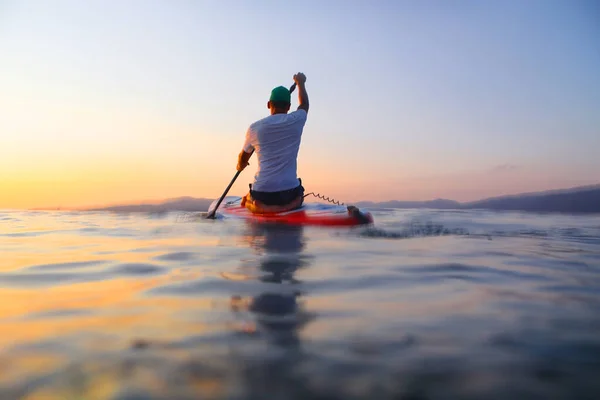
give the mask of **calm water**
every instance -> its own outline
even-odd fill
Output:
[[[399,211],[375,212],[375,227],[355,229],[258,227],[241,221],[193,221],[175,213],[162,215],[54,212],[0,212],[0,399],[352,399],[359,398],[382,399],[600,399],[600,217],[483,212]]]

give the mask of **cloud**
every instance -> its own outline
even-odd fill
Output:
[[[521,166],[514,164],[504,163],[506,164],[501,164],[497,165],[492,168],[491,167],[491,172],[507,172],[516,170],[521,168]]]

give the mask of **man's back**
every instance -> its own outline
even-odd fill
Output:
[[[247,153],[255,152],[258,159],[258,166],[253,185],[253,190],[267,192],[275,192],[293,189],[299,185],[297,174],[297,158],[303,129],[307,118],[306,110],[301,109],[287,114],[280,113],[268,116],[252,124],[246,134],[246,139],[243,150]]]

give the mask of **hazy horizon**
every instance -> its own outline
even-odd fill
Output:
[[[299,156],[299,174],[307,191],[319,192],[346,202],[399,200],[420,201],[443,198],[464,202],[497,196],[600,183],[600,75],[600,54],[598,47],[600,6],[592,1],[417,2],[306,1],[299,5],[268,1],[118,2],[60,0],[50,3],[34,1],[0,1],[0,51],[3,55],[0,88],[0,209],[26,209],[48,207],[79,208],[181,197],[218,198],[231,180],[248,124],[267,115],[266,102],[271,87],[290,84],[294,72],[306,72],[311,106]],[[257,166],[253,160],[230,191],[237,196],[245,193]]]
[[[77,211],[112,207],[125,206],[152,205],[158,205],[187,198],[195,200],[207,200],[212,201],[218,199],[221,195],[215,197],[199,196],[182,195],[173,197],[150,199],[142,199],[109,203],[90,204],[79,206],[65,207],[61,205],[51,205],[27,208],[30,210],[72,210]],[[399,198],[392,198],[380,200],[374,200],[366,198],[352,201],[354,203],[366,202],[381,203],[397,201],[402,202],[427,202],[441,200],[445,200],[456,201],[462,204],[486,200],[496,197],[505,197],[518,196],[532,194],[541,194],[558,191],[575,191],[579,189],[596,189],[600,188],[600,183],[595,184],[571,187],[556,188],[539,191],[526,191],[515,193],[508,193],[497,196],[484,197],[471,200],[463,201],[451,198],[438,197],[438,198],[407,199]],[[227,196],[242,196],[244,193],[233,193],[229,192]],[[345,201],[345,199],[335,199],[341,201]],[[15,210],[21,210],[18,208],[13,208]],[[4,208],[9,211],[11,208]]]

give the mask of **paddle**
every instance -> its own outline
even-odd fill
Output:
[[[215,207],[212,211],[207,214],[206,219],[214,219],[216,215],[216,212],[221,203],[226,196],[229,191],[231,187],[234,183],[239,175],[241,171],[237,171],[233,178],[218,201]],[[296,87],[296,83],[295,83],[290,86],[289,90],[291,94],[294,91]]]
[[[242,171],[237,171],[233,178],[218,201],[215,207],[212,211],[207,214],[206,218],[209,219],[214,219],[216,214],[216,211],[233,184],[241,172]]]

